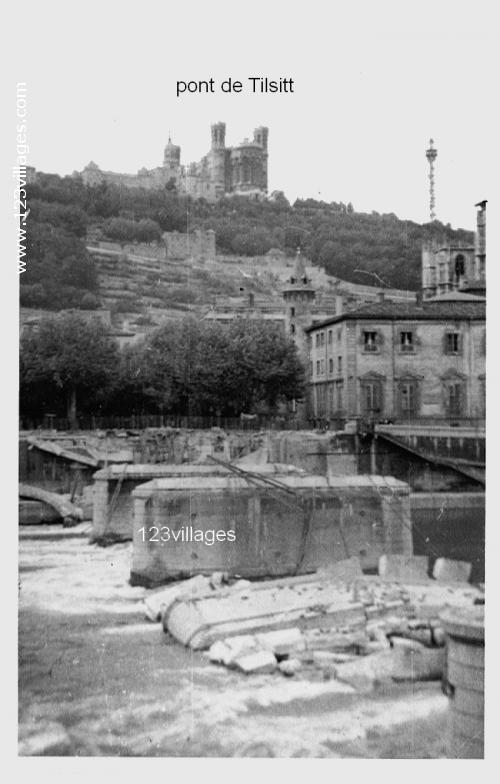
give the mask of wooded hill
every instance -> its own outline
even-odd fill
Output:
[[[415,290],[419,289],[421,276],[421,248],[423,241],[433,238],[439,242],[472,243],[473,233],[462,229],[454,230],[438,221],[421,225],[411,221],[401,220],[394,214],[358,213],[351,204],[301,199],[291,205],[281,194],[271,201],[256,201],[243,197],[226,198],[214,204],[177,195],[172,189],[155,191],[106,185],[85,186],[80,177],[62,177],[38,173],[37,181],[27,186],[30,211],[28,222],[27,271],[21,276],[21,305],[57,309],[72,307],[93,309],[99,302],[99,283],[94,264],[86,250],[85,241],[88,230],[99,228],[105,237],[118,241],[129,242],[133,240],[148,242],[159,238],[164,231],[209,228],[215,230],[218,253],[251,257],[265,254],[273,247],[293,256],[300,245],[303,254],[315,264],[322,265],[329,274],[351,282]]]

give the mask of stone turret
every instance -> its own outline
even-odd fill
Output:
[[[304,258],[298,247],[293,271],[287,283],[283,288],[282,293],[286,306],[286,328],[296,344],[303,361],[307,359],[307,342],[304,329],[312,324],[312,310],[316,297],[316,291],[308,277]]]
[[[226,126],[224,122],[219,122],[211,125],[211,144],[212,150],[218,149],[221,150],[225,149],[225,138]]]

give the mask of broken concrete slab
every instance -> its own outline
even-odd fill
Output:
[[[428,556],[403,555],[385,554],[379,558],[378,575],[386,580],[394,580],[410,582],[417,581],[425,582],[429,580],[428,571]]]
[[[261,651],[248,653],[242,655],[234,661],[234,666],[239,670],[246,674],[258,674],[271,673],[275,671],[278,665],[276,657],[269,651]]]
[[[370,691],[383,682],[398,681],[438,680],[442,677],[445,659],[444,649],[427,649],[423,647],[396,646],[398,647],[372,654],[344,664],[338,665],[335,669],[336,678],[351,685],[359,691]]]
[[[472,572],[472,563],[444,558],[438,558],[435,562],[433,569],[433,578],[441,582],[452,583],[468,583]]]
[[[328,578],[347,582],[363,576],[363,574],[360,559],[354,555],[352,558],[342,560],[317,570],[316,575]]]
[[[20,482],[19,485],[19,498],[41,501],[45,503],[56,511],[60,518],[65,522],[72,524],[83,520],[83,513],[81,509],[73,504],[64,496],[44,490],[40,488]]]
[[[404,648],[415,651],[421,649],[425,647],[422,643],[416,640],[410,638],[402,637],[395,635],[390,638],[391,642],[390,643],[393,648]]]
[[[316,630],[322,630],[318,637],[323,641],[312,645],[317,648],[332,646],[352,646],[353,642],[342,636],[341,630],[352,632],[365,627],[368,622],[372,624],[390,619],[396,630],[400,630],[400,621],[419,618],[425,631],[413,635],[431,645],[429,620],[438,618],[441,611],[448,606],[469,607],[483,594],[474,586],[446,585],[431,580],[402,583],[364,576],[353,584],[329,579],[324,575],[315,579],[289,578],[249,584],[239,593],[234,589],[225,589],[205,597],[177,598],[169,607],[163,618],[164,629],[185,645],[198,649],[208,648],[216,640],[244,634],[252,634],[296,627],[306,636]],[[364,634],[361,644],[377,641]],[[337,639],[326,639],[325,633],[337,635]]]
[[[401,647],[397,650],[398,656],[394,660],[392,675],[393,681],[417,681],[438,680],[442,679],[445,663],[445,651],[441,648],[431,648],[419,647],[415,648]]]
[[[211,661],[215,663],[221,663],[228,667],[234,666],[236,660],[244,655],[257,652],[261,649],[255,637],[251,635],[241,635],[241,636],[215,642],[210,648],[208,652],[208,656]]]
[[[145,614],[148,619],[154,622],[160,622],[164,611],[177,599],[182,596],[190,597],[196,595],[203,595],[208,594],[213,591],[210,579],[201,575],[198,575],[192,578],[149,593],[143,601]]]
[[[270,580],[268,586],[242,592],[228,592],[214,597],[177,599],[163,615],[164,629],[182,643],[196,649],[205,649],[218,639],[244,634],[286,629],[295,626],[301,629],[349,625],[365,622],[365,615],[363,605],[353,602],[349,588],[326,582],[311,582],[292,587],[281,585],[275,588]]]

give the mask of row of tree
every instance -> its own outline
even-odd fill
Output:
[[[78,314],[67,313],[43,319],[36,330],[25,331],[21,339],[20,370],[21,416],[40,417],[49,412],[67,416],[75,422],[78,413],[129,415],[133,414],[156,413],[207,416],[238,416],[242,413],[275,412],[284,401],[300,398],[304,391],[304,372],[294,344],[279,328],[260,321],[236,321],[228,326],[191,319],[168,323],[151,332],[146,340],[121,350],[102,322],[97,319],[86,321]]]

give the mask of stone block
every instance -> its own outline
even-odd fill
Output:
[[[335,675],[338,679],[351,685],[359,691],[371,691],[376,685],[393,680],[397,681],[416,681],[437,680],[441,678],[444,670],[445,657],[443,649],[427,649],[423,647],[409,647],[405,645],[362,657],[354,661],[339,665],[335,669]]]
[[[147,618],[154,622],[161,622],[163,614],[170,606],[175,601],[182,596],[188,598],[195,596],[200,596],[209,593],[213,590],[210,580],[202,575],[198,575],[192,578],[158,590],[151,591],[144,600],[144,610]]]
[[[445,558],[438,558],[435,562],[433,570],[433,577],[440,582],[457,582],[466,583],[469,581],[472,569],[471,563]]]
[[[342,560],[317,570],[318,577],[347,582],[353,581],[363,576],[360,559],[355,556],[348,559]]]
[[[270,651],[262,650],[244,654],[233,662],[236,668],[246,674],[261,674],[274,672],[278,666],[276,658]]]
[[[419,582],[425,582],[429,580],[428,573],[428,556],[389,555],[385,554],[380,557],[378,570],[379,576],[386,580],[410,582],[414,581]]]
[[[283,660],[279,664],[279,669],[282,673],[288,677],[295,675],[302,667],[302,663],[299,659],[295,658],[291,658]]]
[[[235,665],[236,660],[251,653],[259,652],[261,649],[258,644],[256,638],[252,635],[241,635],[221,641],[216,641],[210,648],[208,653],[209,659],[213,662],[223,664],[229,668]]]

